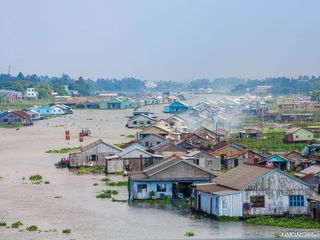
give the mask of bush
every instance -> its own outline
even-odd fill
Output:
[[[23,225],[23,223],[19,221],[16,222],[11,224],[11,227],[14,228],[18,228]]]
[[[28,231],[37,231],[38,229],[38,227],[34,225],[32,225],[28,227],[25,229]]]
[[[70,234],[71,233],[71,229],[63,229],[62,232],[64,234]]]
[[[33,175],[29,177],[29,180],[34,181],[41,181],[42,180],[42,176],[40,175]]]
[[[94,166],[90,167],[80,167],[78,170],[78,171],[76,175],[93,174],[100,174],[105,172],[105,168],[102,166]]]

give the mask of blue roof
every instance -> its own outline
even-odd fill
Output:
[[[267,162],[287,162],[288,160],[283,157],[279,155],[275,155],[273,156],[268,159],[267,158]]]
[[[173,102],[173,103],[169,105],[172,107],[189,107],[184,104],[178,101],[175,101],[177,102]]]

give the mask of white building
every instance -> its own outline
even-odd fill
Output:
[[[26,93],[26,97],[29,98],[37,98],[38,96],[38,92],[34,89],[36,88],[27,88]]]

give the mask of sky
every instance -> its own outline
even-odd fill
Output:
[[[75,78],[82,76],[86,78],[113,78],[134,77],[146,80],[165,80],[186,81],[199,78],[238,77],[245,78],[260,78],[277,76],[320,75],[320,1],[316,0],[190,0],[30,0],[0,0],[0,72],[6,73],[10,64],[12,75],[17,73],[60,76],[65,73]]]

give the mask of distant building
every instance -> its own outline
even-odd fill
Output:
[[[156,122],[156,119],[153,118],[149,116],[142,114],[133,117],[129,119],[126,126],[129,128],[131,128],[144,127],[152,124]]]
[[[172,114],[184,113],[188,111],[189,110],[189,106],[187,104],[183,103],[180,101],[176,101],[172,103],[168,106],[165,106],[164,109],[164,113],[174,113]]]
[[[22,93],[17,91],[9,90],[0,90],[0,97],[3,97],[6,101],[11,102],[18,102],[22,100]]]
[[[38,96],[38,92],[34,89],[36,88],[27,88],[26,93],[26,97],[29,98],[37,98]]]
[[[313,132],[312,132],[309,130],[302,128],[291,128],[287,130],[285,134],[285,142],[288,143],[297,143],[313,141],[314,137]]]

